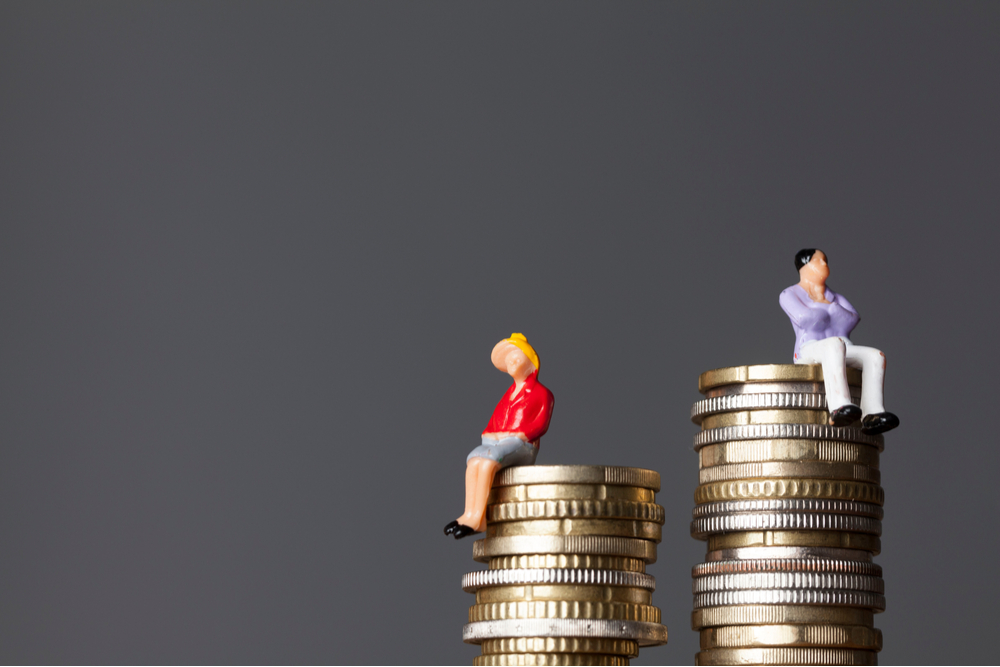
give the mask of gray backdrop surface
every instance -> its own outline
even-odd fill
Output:
[[[699,372],[726,365],[789,362],[794,339],[777,294],[797,279],[791,260],[800,247],[820,247],[830,255],[833,288],[849,297],[864,317],[853,338],[888,353],[887,406],[902,418],[882,458],[887,502],[882,556],[887,588],[882,664],[995,662],[998,586],[997,267],[1000,169],[1000,4],[994,3],[175,3],[26,3],[0,4],[0,661],[36,663],[469,663],[478,650],[459,639],[471,597],[459,589],[460,575],[474,568],[470,539],[458,544],[440,532],[462,509],[464,460],[510,380],[489,365],[490,348],[513,331],[525,332],[544,360],[541,376],[558,401],[538,462],[645,466],[661,472],[666,516],[654,597],[670,630],[670,644],[644,652],[635,664],[691,664],[698,636],[690,630],[690,571],[705,549],[687,534],[698,470],[688,413]]]

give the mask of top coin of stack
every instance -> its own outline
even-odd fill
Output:
[[[769,365],[725,368],[703,373],[698,388],[706,397],[693,405],[691,417],[703,430],[694,438],[701,465],[691,532],[695,538],[708,541],[707,561],[693,568],[695,601],[692,625],[701,632],[701,649],[695,661],[704,665],[763,664],[876,664],[876,652],[881,649],[881,632],[873,628],[873,614],[886,608],[881,568],[870,561],[880,550],[883,492],[880,485],[879,456],[885,444],[881,435],[866,435],[858,426],[829,427],[821,366],[806,365]],[[860,397],[861,372],[848,368],[848,382],[855,401]]]
[[[477,596],[462,634],[465,642],[481,644],[483,654],[475,659],[475,665],[627,665],[641,647],[666,644],[667,635],[659,609],[651,604],[656,580],[645,572],[646,564],[656,561],[656,545],[660,540],[665,511],[654,502],[660,475],[650,470],[601,466],[517,466],[504,469],[496,476],[488,503],[486,538],[473,543],[474,560],[489,563],[489,569],[464,575],[463,589]]]

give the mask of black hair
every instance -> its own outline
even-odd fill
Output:
[[[795,256],[795,267],[797,271],[809,263],[817,249],[813,248],[801,249]]]

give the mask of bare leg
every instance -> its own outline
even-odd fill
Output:
[[[500,469],[500,464],[490,459],[478,457],[469,460],[467,468],[466,483],[466,509],[464,513],[457,522],[479,531],[485,530],[485,511],[488,498],[496,472]]]
[[[457,521],[466,525],[475,526],[467,521],[472,515],[475,504],[475,499],[479,469],[477,464],[480,458],[473,458],[468,461],[465,482],[466,489],[464,513]]]
[[[472,511],[467,513],[458,521],[481,532],[485,530],[486,526],[485,510],[495,474],[500,469],[500,465],[491,459],[483,458],[477,458],[470,461],[470,466],[475,464],[478,471],[474,493],[475,497]]]
[[[481,459],[479,476],[476,494],[476,504],[474,510],[474,516],[478,516],[480,520],[476,528],[480,531],[486,531],[486,522],[485,511],[495,475],[500,468],[500,464],[492,460],[493,459]]]

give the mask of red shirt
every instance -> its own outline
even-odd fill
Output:
[[[554,395],[537,380],[537,370],[527,378],[520,392],[515,397],[511,397],[516,387],[516,383],[512,384],[498,404],[486,428],[483,433],[507,432],[523,434],[529,443],[537,445],[540,438],[548,429],[554,404]]]

